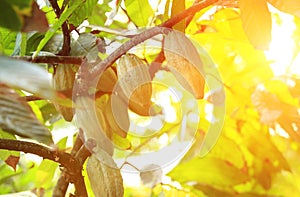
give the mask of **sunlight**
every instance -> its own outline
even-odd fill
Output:
[[[278,76],[286,73],[288,68],[292,64],[293,56],[295,52],[295,46],[293,38],[293,31],[295,30],[296,26],[294,22],[294,17],[291,15],[282,12],[271,6],[270,5],[270,10],[272,13],[272,40],[270,44],[269,50],[265,52],[267,59],[272,62],[270,65],[273,71],[275,76]]]

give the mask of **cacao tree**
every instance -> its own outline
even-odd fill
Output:
[[[7,196],[207,196],[300,196],[300,118],[299,109],[300,87],[300,0],[294,0],[163,0],[148,1],[144,0],[2,0],[0,10],[0,188],[0,194]]]

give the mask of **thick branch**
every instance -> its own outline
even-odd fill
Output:
[[[63,166],[67,168],[70,172],[77,172],[80,168],[78,161],[75,160],[70,154],[57,150],[53,150],[45,146],[40,145],[35,143],[16,140],[2,139],[0,137],[0,149],[12,150],[17,151],[21,151],[25,153],[29,153],[37,155],[44,158],[44,159],[48,159],[59,163]]]
[[[35,63],[41,63],[58,64],[72,64],[81,65],[86,59],[85,57],[71,56],[38,56],[33,58],[32,56],[13,56],[12,58],[20,60],[22,60]]]
[[[169,32],[170,30],[166,28],[162,27],[154,27],[152,28],[147,30],[139,34],[138,34],[130,40],[122,45],[105,59],[105,60],[102,61],[90,70],[92,76],[87,76],[90,77],[94,77],[99,75],[104,68],[113,64],[118,58],[124,54],[133,47],[146,40],[156,35],[161,34],[165,34]]]
[[[45,146],[44,146],[30,142],[21,141],[17,140],[1,139],[0,137],[0,149],[12,150],[17,151],[21,151],[25,153],[29,153],[37,155],[44,158],[44,159],[48,159],[61,164],[61,166],[65,167],[66,168],[68,173],[72,178],[71,178],[75,185],[76,190],[76,194],[79,196],[87,196],[86,188],[85,187],[84,180],[81,174],[82,168],[82,159],[80,160],[68,153],[63,152],[58,150],[53,150]]]
[[[85,76],[88,77],[94,77],[99,75],[103,69],[113,64],[118,58],[124,54],[133,47],[142,42],[156,35],[161,34],[165,34],[169,32],[167,31],[171,31],[166,28],[169,28],[173,26],[185,18],[196,13],[197,12],[202,9],[217,2],[219,0],[207,0],[196,4],[189,8],[183,11],[172,18],[163,23],[158,27],[154,27],[134,36],[132,39],[125,43],[120,47],[116,50],[104,60],[97,65],[91,70],[90,71],[92,76]]]
[[[63,169],[59,178],[54,189],[53,193],[53,197],[58,197],[65,196],[69,183],[69,177],[67,172],[66,169]],[[72,149],[71,154],[73,156],[75,156],[77,151],[80,149],[83,144],[81,139],[80,139],[79,135],[77,135],[76,140]]]
[[[173,17],[162,24],[160,26],[164,27],[168,27],[170,28],[172,27],[179,22],[189,16],[191,16],[193,15],[204,8],[209,6],[219,1],[217,0],[205,0],[203,1],[202,1],[181,12]]]
[[[60,197],[65,196],[69,183],[69,182],[73,182],[75,186],[76,190],[76,196],[83,196],[86,192],[87,194],[86,189],[84,181],[84,179],[78,179],[72,180],[72,177],[70,177],[67,170],[63,169],[60,177],[54,189],[53,196],[54,197]],[[80,134],[78,134],[75,142],[71,152],[71,155],[76,158],[80,165],[82,166],[86,159],[90,156],[90,152],[83,143],[80,137]],[[94,146],[93,142],[89,142],[91,141],[89,139],[86,143],[90,144],[88,145],[90,146]]]

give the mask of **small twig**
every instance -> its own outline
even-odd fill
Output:
[[[36,96],[30,95],[32,96],[25,96],[21,98],[25,98],[26,102],[34,101],[41,100],[43,99],[41,98]]]
[[[86,59],[85,57],[71,56],[38,56],[33,58],[32,56],[12,56],[12,58],[20,60],[22,60],[35,63],[41,63],[58,64],[70,64],[81,65]]]
[[[65,56],[69,55],[71,49],[70,46],[71,39],[68,25],[66,21],[62,24],[63,37],[64,36],[62,49],[61,50],[59,53],[61,55]],[[56,0],[49,0],[50,3],[58,19],[60,16],[62,12]]]

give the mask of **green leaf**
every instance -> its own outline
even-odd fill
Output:
[[[148,25],[150,17],[153,16],[154,13],[150,5],[149,4],[148,0],[125,0],[125,4],[127,13],[130,18],[137,26],[144,27]]]
[[[37,49],[37,47],[42,39],[43,39],[44,35],[45,34],[37,32],[33,34],[28,36],[27,40],[26,55],[28,55],[33,52]]]
[[[73,12],[69,19],[69,23],[74,25],[76,27],[80,25],[83,21],[84,20],[89,17],[92,13],[92,11],[97,3],[97,0],[86,0],[84,3]],[[69,5],[75,4],[77,0],[70,0],[69,3]]]
[[[30,13],[30,9],[32,1],[33,0],[21,0],[23,1],[17,0],[9,0],[9,3],[15,6],[16,8],[17,6],[18,11],[20,11],[25,14],[29,14]]]
[[[40,111],[42,115],[44,121],[49,123],[52,124],[58,120],[59,120],[60,116],[60,114],[56,109],[53,103],[51,103],[47,102],[46,104],[40,107]]]
[[[98,48],[96,42],[97,37],[94,35],[90,33],[83,33],[78,37],[79,38],[71,43],[71,48],[70,55],[75,56],[83,56],[87,57],[88,62],[95,62],[98,56]]]
[[[62,25],[71,15],[83,2],[85,0],[74,0],[74,3],[67,9],[63,12],[58,20],[54,23],[52,28],[48,30],[45,36],[41,41],[39,44],[35,53],[34,56],[38,56],[37,55],[43,48],[46,44],[52,37],[56,32]]]
[[[272,23],[271,19],[271,15],[268,9],[266,0],[258,0],[253,3],[253,1],[247,0],[239,0],[238,2],[240,7],[242,24],[245,32],[249,40],[254,46],[255,47],[259,49],[267,49],[269,44],[271,40],[271,27]]]
[[[104,25],[107,19],[106,12],[108,12],[112,9],[107,5],[102,5],[96,4],[93,9],[92,14],[88,19],[89,23],[93,25],[105,26]]]
[[[17,14],[13,8],[13,6],[9,1],[5,0],[3,0],[2,2],[1,0],[0,14],[0,18],[1,18],[0,22],[0,26],[10,29],[14,31],[17,31],[21,29],[22,25],[22,21],[21,17]],[[6,20],[3,20],[4,19]]]
[[[16,0],[3,0],[1,2],[0,15],[1,19],[6,19],[4,20],[0,20],[0,26],[10,29],[14,31],[20,31],[20,30],[24,32],[35,31],[39,31],[43,32],[47,31],[48,27],[48,22],[46,18],[45,13],[40,10],[36,2],[31,0],[26,0],[22,1]]]
[[[268,2],[278,9],[284,12],[286,12],[294,15],[298,17],[300,17],[300,0],[267,0]]]
[[[5,28],[1,28],[0,26],[0,54],[9,55],[11,55],[13,53],[15,45],[17,34],[18,33]]]
[[[55,99],[55,93],[50,84],[50,78],[47,71],[34,64],[22,61],[11,59],[7,57],[0,57],[0,83],[6,84],[10,86],[19,88],[48,99]]]
[[[56,145],[57,146],[59,150],[64,150],[65,149],[67,144],[68,136],[64,137],[57,142]]]
[[[58,168],[59,164],[50,160],[43,160],[38,169],[36,173],[35,186],[38,188],[48,188],[53,185],[53,180],[52,180],[55,174],[56,169]]]
[[[187,162],[180,164],[168,174],[173,179],[181,183],[185,183],[190,181],[194,181],[224,188],[233,186],[239,184],[243,183],[249,180],[249,176],[234,166],[221,159],[208,156],[202,158],[197,157]]]

